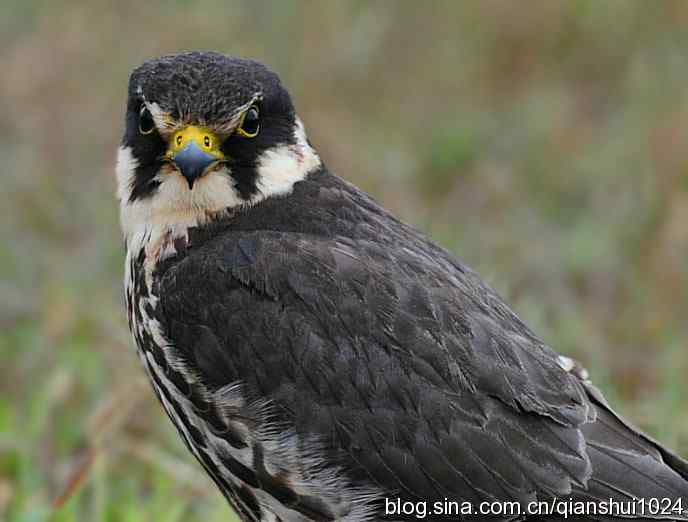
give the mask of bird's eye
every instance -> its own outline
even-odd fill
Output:
[[[249,108],[244,114],[241,122],[237,129],[237,134],[243,137],[252,138],[258,135],[260,129],[259,114],[258,107],[254,105]]]
[[[151,114],[149,110],[144,106],[141,110],[139,118],[139,130],[141,134],[146,135],[151,134],[155,129],[155,123]]]

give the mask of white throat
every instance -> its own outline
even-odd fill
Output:
[[[118,187],[117,194],[120,201],[120,218],[123,234],[129,251],[138,252],[142,246],[153,250],[154,257],[159,258],[166,255],[175,239],[186,236],[187,229],[205,222],[212,217],[238,207],[252,205],[269,197],[286,195],[292,191],[295,183],[303,179],[321,165],[320,158],[308,143],[302,122],[297,118],[294,135],[296,139],[294,144],[281,146],[265,151],[257,160],[257,193],[249,200],[242,198],[234,185],[230,172],[212,172],[198,180],[191,191],[183,177],[170,166],[163,167],[154,178],[160,185],[151,197],[129,201],[138,161],[133,155],[131,148],[123,146],[119,150],[116,170]]]

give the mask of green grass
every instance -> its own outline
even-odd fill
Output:
[[[207,2],[186,3],[6,2],[0,5],[0,151],[4,197],[0,217],[0,521],[230,521],[226,503],[185,450],[144,381],[125,323],[121,293],[123,249],[117,223],[113,170],[129,70],[148,57],[187,48],[208,48],[262,59],[278,71],[291,89],[310,137],[332,169],[366,189],[401,217],[425,230],[484,275],[548,344],[581,360],[617,410],[682,454],[688,456],[688,349],[688,124],[687,3],[610,1],[542,2],[535,6],[506,1],[432,3],[430,7],[413,2]],[[74,477],[89,448],[96,456],[74,493],[59,510],[50,507]]]
[[[211,483],[193,463],[152,397],[133,360],[123,381],[117,375],[122,369],[109,367],[95,346],[103,341],[88,328],[75,325],[77,331],[64,332],[64,338],[55,342],[26,322],[13,328],[0,336],[2,360],[12,361],[13,369],[4,383],[3,397],[13,390],[21,389],[21,393],[13,393],[13,401],[0,401],[0,478],[0,500],[7,519],[19,522],[50,520],[62,522],[82,520],[122,521],[177,520],[228,520],[228,508]],[[85,478],[59,510],[53,512],[51,505],[78,475],[80,468]],[[92,465],[83,467],[90,448],[95,454]],[[46,351],[54,351],[56,356],[41,354],[41,347]]]

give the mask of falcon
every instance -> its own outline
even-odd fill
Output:
[[[125,126],[116,168],[122,228],[126,246],[125,297],[130,328],[153,390],[186,445],[244,521],[331,521],[496,519],[501,520],[614,520],[620,518],[688,520],[688,463],[616,415],[582,367],[545,345],[474,271],[412,227],[400,221],[362,191],[330,172],[310,143],[288,93],[276,74],[257,62],[210,52],[191,52],[145,61],[130,76]]]

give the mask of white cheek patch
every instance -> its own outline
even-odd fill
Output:
[[[150,220],[151,214],[149,205],[142,204],[136,201],[129,202],[132,189],[134,185],[136,170],[139,165],[139,161],[133,156],[131,147],[121,146],[118,151],[118,156],[116,168],[117,188],[117,194],[120,204],[120,222],[123,234],[127,243],[137,232],[143,232],[143,226]]]
[[[296,143],[291,145],[285,145],[265,151],[257,160],[257,186],[259,193],[255,200],[258,201],[273,196],[283,195],[291,192],[295,183],[303,179],[311,172],[318,168],[321,164],[321,160],[308,143],[302,122],[297,117],[295,135]]]
[[[137,230],[138,225],[149,221],[150,217],[150,211],[143,206],[129,201],[132,189],[134,185],[136,169],[138,168],[139,162],[133,155],[130,147],[121,146],[118,151],[118,157],[116,167],[117,189],[117,196],[120,202],[120,222],[123,234],[127,243]]]
[[[119,148],[116,166],[117,188],[117,196],[120,202],[128,201],[133,184],[135,172],[139,165],[138,161],[133,155],[130,147],[123,146]]]

